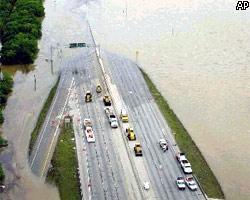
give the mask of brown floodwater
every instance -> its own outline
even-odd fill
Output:
[[[27,161],[27,152],[30,135],[41,107],[49,91],[56,79],[56,75],[61,66],[67,58],[72,56],[76,50],[68,49],[68,42],[84,42],[84,21],[87,14],[97,41],[101,44],[101,48],[124,55],[134,60],[138,51],[138,60],[141,66],[147,71],[179,117],[199,147],[218,178],[228,200],[245,200],[250,199],[250,186],[249,182],[250,174],[248,161],[250,157],[248,150],[250,138],[250,68],[250,11],[235,11],[235,1],[206,1],[192,0],[188,1],[160,0],[155,1],[129,0],[86,1],[76,0],[68,1],[64,0],[45,0],[46,17],[43,22],[43,35],[39,44],[40,52],[33,67],[7,68],[13,72],[15,81],[13,93],[9,99],[5,112],[5,121],[2,128],[3,136],[9,140],[10,146],[0,154],[0,158],[7,174],[7,182],[8,189],[2,198],[7,199],[59,199],[56,187],[46,185],[31,173]],[[53,48],[54,69],[52,70],[49,62],[51,44]],[[34,89],[34,74],[37,81],[36,92]]]
[[[13,74],[14,78],[14,83],[13,92],[9,98],[4,112],[5,116],[5,121],[1,129],[2,134],[9,142],[9,146],[0,153],[0,160],[3,164],[6,175],[6,180],[7,190],[0,195],[0,199],[22,200],[27,199],[34,199],[38,200],[51,199],[55,200],[60,198],[56,187],[46,184],[39,178],[32,174],[28,163],[27,154],[30,136],[33,129],[40,110],[51,88],[57,79],[58,72],[66,59],[72,57],[74,53],[78,54],[81,50],[68,49],[69,43],[76,42],[84,42],[84,26],[86,27],[85,19],[84,2],[77,0],[69,2],[65,0],[60,1],[52,0],[46,0],[44,3],[46,15],[43,21],[42,30],[43,35],[39,43],[40,51],[34,65],[22,66],[4,66],[4,70]],[[51,50],[52,48],[53,67],[51,67]],[[34,81],[36,77],[36,90]]]
[[[184,1],[172,0],[168,1],[160,0],[154,1],[132,0],[106,0],[99,4],[90,4],[89,13],[89,20],[98,43],[100,43],[102,48],[124,55],[131,59],[136,61],[136,51],[138,51],[138,62],[145,69],[181,120],[204,155],[219,181],[228,200],[250,200],[250,172],[249,163],[250,155],[248,151],[250,144],[250,26],[250,11],[235,11],[236,1],[204,1],[196,0]]]

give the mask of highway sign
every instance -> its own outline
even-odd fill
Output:
[[[75,48],[82,47],[86,47],[86,43],[70,43],[69,46],[69,48]]]

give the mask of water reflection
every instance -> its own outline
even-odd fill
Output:
[[[46,15],[43,21],[42,30],[43,35],[39,44],[39,53],[34,65],[24,66],[5,66],[4,70],[14,74],[14,83],[13,92],[9,98],[8,103],[5,109],[5,121],[1,129],[4,138],[8,139],[10,145],[0,154],[0,160],[3,164],[6,174],[6,182],[7,188],[6,192],[1,194],[0,199],[16,199],[20,200],[27,199],[34,199],[38,200],[51,199],[55,200],[59,198],[58,191],[54,186],[46,185],[37,177],[32,174],[27,160],[27,156],[30,134],[34,127],[37,117],[47,95],[57,79],[57,76],[65,60],[80,53],[82,50],[74,50],[68,49],[68,44],[75,41],[84,41],[85,32],[84,29],[84,18],[86,15],[83,8],[85,3],[79,0],[73,0],[70,4],[66,1],[46,0],[44,3]]]
[[[15,75],[16,72],[19,71],[24,74],[26,74],[32,71],[34,71],[36,66],[31,64],[32,65],[1,65],[2,68],[4,72],[8,72],[12,74],[13,75]]]

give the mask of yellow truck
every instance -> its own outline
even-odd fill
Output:
[[[106,94],[103,98],[104,105],[107,106],[111,106],[111,100],[109,96],[107,95]]]
[[[124,122],[128,122],[128,118],[129,120],[128,115],[125,109],[122,109],[121,112],[120,117],[123,123]]]
[[[134,149],[135,155],[136,156],[142,156],[142,148],[140,143],[135,143]]]
[[[101,93],[102,92],[102,88],[100,84],[99,83],[96,87],[96,91],[97,93]]]
[[[127,138],[131,141],[136,140],[136,138],[133,128],[126,128],[126,130]]]

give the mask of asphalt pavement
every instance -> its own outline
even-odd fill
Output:
[[[159,199],[177,199],[175,200],[184,199],[205,199],[200,189],[196,191],[190,191],[188,188],[184,191],[179,191],[175,183],[176,178],[179,176],[185,176],[175,158],[176,153],[179,151],[173,138],[172,134],[162,115],[153,99],[141,73],[138,67],[134,62],[116,55],[105,52],[103,55],[109,76],[111,77],[112,83],[117,85],[119,91],[124,101],[125,105],[128,109],[131,124],[134,128],[138,139],[141,143],[143,148],[143,154],[150,176],[150,181]],[[160,138],[166,138],[170,143],[170,149],[164,153],[160,148],[158,143]]]
[[[175,158],[176,154],[179,150],[175,143],[173,136],[169,128],[151,95],[140,71],[136,64],[129,60],[107,52],[102,52],[102,56],[106,73],[105,78],[99,64],[102,62],[98,56],[95,48],[84,48],[79,56],[74,56],[66,65],[62,70],[61,79],[54,99],[30,158],[30,162],[32,171],[39,176],[44,178],[48,170],[59,132],[59,122],[66,110],[74,112],[74,127],[76,138],[77,153],[82,193],[83,198],[89,198],[98,200],[105,199],[161,199],[182,200],[205,199],[200,189],[191,192],[188,188],[184,191],[179,191],[175,183],[177,176],[185,176],[182,171]],[[120,102],[111,102],[127,108],[129,116],[129,124],[134,128],[138,141],[142,144],[143,152],[143,158],[135,157],[133,153],[133,142],[129,142],[124,139],[124,127],[122,122],[118,129],[112,129],[105,114],[102,99],[103,95],[108,93],[107,79],[111,82],[109,85],[112,91],[113,99]],[[84,118],[90,118],[93,123],[93,129],[96,139],[95,143],[87,143],[82,125]],[[160,148],[158,143],[160,138],[164,138],[168,140],[170,144],[169,150],[164,153]],[[151,188],[149,192],[141,190],[144,179],[149,179]],[[93,95],[93,101],[89,103],[84,102],[84,98],[87,90],[91,91]],[[86,36],[86,41],[90,44],[95,47],[95,43],[90,31]],[[95,89],[97,84],[101,84],[104,90],[101,94],[96,94]],[[69,103],[72,107],[67,107]]]
[[[72,77],[67,68],[65,68],[62,73],[61,76],[57,91],[55,95],[45,120],[38,137],[35,143],[29,158],[29,162],[33,173],[40,177],[44,178],[46,176],[55,147],[57,142],[57,138],[59,133],[59,128],[60,122],[62,118],[64,110],[66,106],[70,88],[72,83]]]

